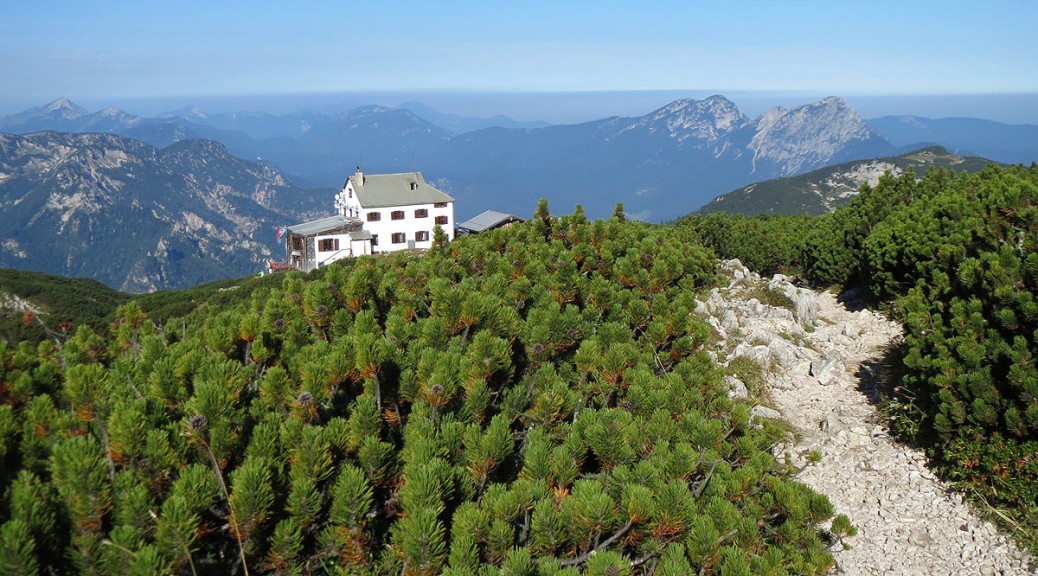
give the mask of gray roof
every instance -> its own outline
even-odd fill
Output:
[[[351,231],[349,234],[351,240],[372,240],[372,234],[367,230],[362,230]]]
[[[364,209],[423,204],[442,202],[454,202],[453,198],[444,193],[425,182],[420,172],[372,175],[362,175],[363,183],[359,182],[357,173],[349,177],[360,204]],[[412,184],[417,185],[412,190]]]
[[[327,232],[343,229],[355,227],[361,223],[358,219],[340,215],[333,216],[289,226],[287,228],[288,232],[304,236],[311,236]]]
[[[457,225],[458,228],[473,232],[481,232],[509,222],[521,222],[524,220],[517,216],[492,210],[488,210],[473,218]]]

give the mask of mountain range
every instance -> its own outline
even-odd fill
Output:
[[[729,99],[717,95],[703,100],[681,99],[640,117],[613,117],[579,124],[538,127],[491,127],[456,134],[404,108],[365,106],[334,114],[312,111],[286,116],[252,113],[208,115],[199,110],[187,109],[155,118],[139,118],[111,108],[91,114],[66,99],[0,119],[0,131],[22,134],[39,130],[115,133],[162,147],[187,139],[217,139],[238,157],[272,162],[302,186],[338,186],[359,164],[372,173],[421,169],[426,178],[458,200],[458,216],[463,219],[491,208],[525,215],[541,196],[550,198],[560,210],[568,211],[579,202],[591,216],[609,214],[617,202],[623,202],[630,214],[654,221],[691,212],[717,195],[754,181],[795,174],[844,160],[890,155],[898,150],[871,129],[843,99],[833,97],[792,109],[775,108],[755,119],[747,118]]]
[[[1038,126],[1029,124],[1011,125],[975,118],[952,118],[936,119],[913,116],[886,116],[866,121],[868,126],[896,146],[919,148],[921,143],[936,143],[957,154],[979,156],[1010,164],[1029,164],[1038,160]]]
[[[455,197],[459,222],[489,208],[529,216],[540,197],[549,199],[553,211],[566,213],[579,203],[590,217],[607,216],[620,201],[631,218],[666,221],[694,211],[717,196],[756,182],[793,177],[819,168],[856,160],[894,157],[913,147],[891,144],[841,98],[833,97],[790,109],[774,108],[752,120],[722,95],[699,100],[682,98],[640,117],[612,117],[573,125],[523,126],[498,118],[502,125],[455,133],[407,109],[369,105],[338,112],[309,111],[282,116],[259,113],[208,114],[192,107],[148,119],[111,108],[91,113],[64,98],[0,120],[0,265],[63,275],[92,277],[122,291],[135,292],[190,286],[206,280],[256,272],[264,259],[281,256],[272,231],[278,226],[329,214],[335,189],[358,166],[371,173],[421,169],[428,181]],[[794,200],[805,212],[827,209],[839,198],[813,201]],[[941,136],[941,131],[911,132],[901,120],[900,143],[916,136]],[[763,207],[777,201],[755,193],[744,197]],[[473,119],[453,119],[457,130]],[[1004,147],[1027,151],[1007,140]],[[1013,128],[1026,137],[1030,127]],[[729,204],[725,199],[707,209]]]
[[[92,113],[65,99],[0,119],[0,131],[22,134],[40,130],[113,133],[143,141],[160,148],[189,139],[216,139],[238,157],[272,162],[294,182],[303,187],[337,187],[359,165],[370,173],[421,170],[429,181],[456,198],[460,220],[490,208],[525,215],[540,197],[548,197],[559,210],[566,211],[581,203],[589,215],[606,215],[621,201],[631,215],[650,220],[663,220],[694,211],[715,197],[754,182],[795,175],[842,161],[892,156],[937,143],[962,156],[978,155],[1002,162],[1028,162],[1038,158],[1038,126],[1002,124],[980,120],[891,117],[864,121],[843,99],[834,97],[791,109],[773,108],[755,119],[748,118],[727,98],[715,96],[702,100],[680,99],[640,117],[612,117],[578,124],[547,126],[500,117],[485,119],[443,114],[415,101],[395,108],[373,105],[352,108],[346,111],[311,110],[285,115],[250,112],[208,114],[197,108],[185,108],[149,119],[111,108]]]
[[[161,149],[140,141],[109,134],[81,134],[36,132],[25,135],[0,134],[0,214],[5,225],[0,229],[0,267],[25,269],[65,276],[92,278],[125,292],[147,292],[159,289],[188,287],[211,279],[252,274],[262,269],[264,260],[282,257],[275,240],[277,226],[322,214],[333,192],[298,189],[272,166],[242,161],[229,153],[223,145],[211,140],[185,140]]]

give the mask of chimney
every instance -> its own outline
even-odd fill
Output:
[[[356,172],[354,176],[354,182],[357,187],[362,186],[364,182],[364,175],[360,167],[358,165]]]

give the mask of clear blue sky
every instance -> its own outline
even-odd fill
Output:
[[[10,0],[0,3],[0,113],[11,113],[64,95],[76,101],[125,101],[133,98],[376,91],[535,91],[695,90],[717,93],[758,91],[850,96],[863,95],[1038,93],[1038,2],[998,0],[984,2],[884,0],[866,2],[705,0],[628,2],[502,1],[269,1],[179,0],[92,1]]]

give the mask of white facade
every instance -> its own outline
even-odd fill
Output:
[[[316,264],[319,267],[343,258],[372,254],[370,238],[355,239],[355,233],[340,234],[319,235],[313,238]]]
[[[357,218],[362,222],[363,229],[371,234],[371,251],[375,253],[397,251],[411,248],[426,249],[431,247],[435,226],[439,225],[450,241],[454,239],[454,200],[425,182],[419,172],[368,176],[359,171],[347,180],[342,191],[336,198],[336,206],[340,215]]]
[[[354,257],[371,253],[371,235],[362,228],[362,224],[359,220],[338,215],[287,227],[285,232],[287,236],[286,242],[288,261],[292,266],[300,270],[309,271],[340,259]]]

